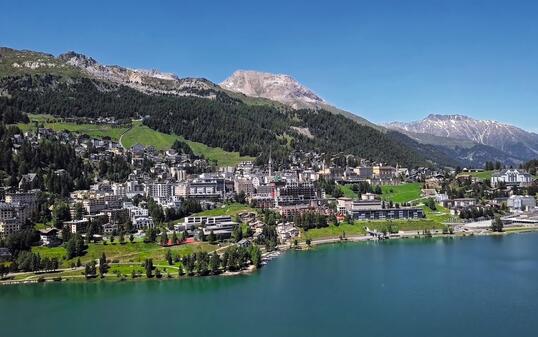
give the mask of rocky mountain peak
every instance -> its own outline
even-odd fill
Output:
[[[219,85],[223,88],[234,92],[238,92],[248,96],[265,98],[289,105],[295,108],[309,108],[318,107],[326,102],[312,91],[306,87],[302,85],[290,75],[282,74],[277,74],[248,70],[237,70]]]
[[[433,121],[436,120],[440,121],[455,120],[455,121],[460,120],[472,120],[472,118],[464,115],[456,114],[430,114],[423,120],[429,120]]]
[[[73,51],[70,51],[65,53],[58,56],[58,59],[70,65],[77,67],[88,67],[97,65],[97,61],[94,59],[83,54],[77,53]]]

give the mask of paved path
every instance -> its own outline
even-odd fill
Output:
[[[122,140],[123,136],[127,133],[132,130],[133,127],[131,123],[131,126],[121,134],[119,138],[119,141],[120,147],[121,145],[124,150],[127,150],[127,148],[123,145]]]

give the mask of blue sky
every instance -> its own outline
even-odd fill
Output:
[[[538,132],[538,1],[453,0],[403,1],[291,1],[144,1],[13,1],[0,0],[0,45],[21,49],[39,50],[56,54],[71,50],[88,54],[104,64],[115,64],[138,68],[154,68],[184,76],[204,77],[218,83],[238,68],[290,74],[331,103],[376,122],[419,119],[430,113],[460,113],[478,118],[497,119]]]

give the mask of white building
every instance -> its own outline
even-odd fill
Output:
[[[534,180],[533,176],[523,170],[515,169],[507,169],[499,172],[494,173],[491,177],[491,186],[496,188],[499,184],[503,183],[507,186],[512,186],[523,187],[531,185]]]
[[[150,228],[154,228],[154,223],[152,218],[148,216],[137,216],[132,219],[133,228],[137,230],[145,229]]]
[[[528,196],[514,195],[509,197],[507,201],[507,205],[512,211],[527,210],[531,209],[536,207],[536,201],[535,197],[531,196]]]

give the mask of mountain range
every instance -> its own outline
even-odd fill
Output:
[[[422,121],[409,123],[391,123],[384,126],[376,125],[361,117],[333,106],[289,75],[239,70],[218,85],[204,78],[181,78],[174,74],[154,70],[134,69],[113,65],[102,65],[92,58],[75,52],[68,52],[57,57],[41,52],[0,48],[0,108],[23,113],[47,113],[65,116],[90,116],[113,115],[119,118],[148,116],[145,124],[160,131],[179,134],[205,144],[260,157],[268,147],[257,143],[264,137],[268,146],[280,148],[283,154],[292,149],[304,151],[309,150],[331,153],[347,152],[373,160],[410,165],[436,164],[446,166],[481,166],[487,161],[499,161],[511,165],[536,156],[537,135],[509,126],[490,121],[477,121],[464,116],[432,115]],[[244,132],[239,135],[237,125],[244,127]]]
[[[464,115],[449,115],[431,114],[419,121],[409,122],[394,122],[386,124],[386,127],[406,134],[417,141],[428,144],[443,145],[448,147],[465,149],[472,148],[477,144],[482,145],[485,150],[489,147],[498,150],[498,155],[505,154],[505,160],[510,160],[514,162],[533,159],[538,156],[538,134],[526,131],[517,127],[492,120],[478,120]]]

